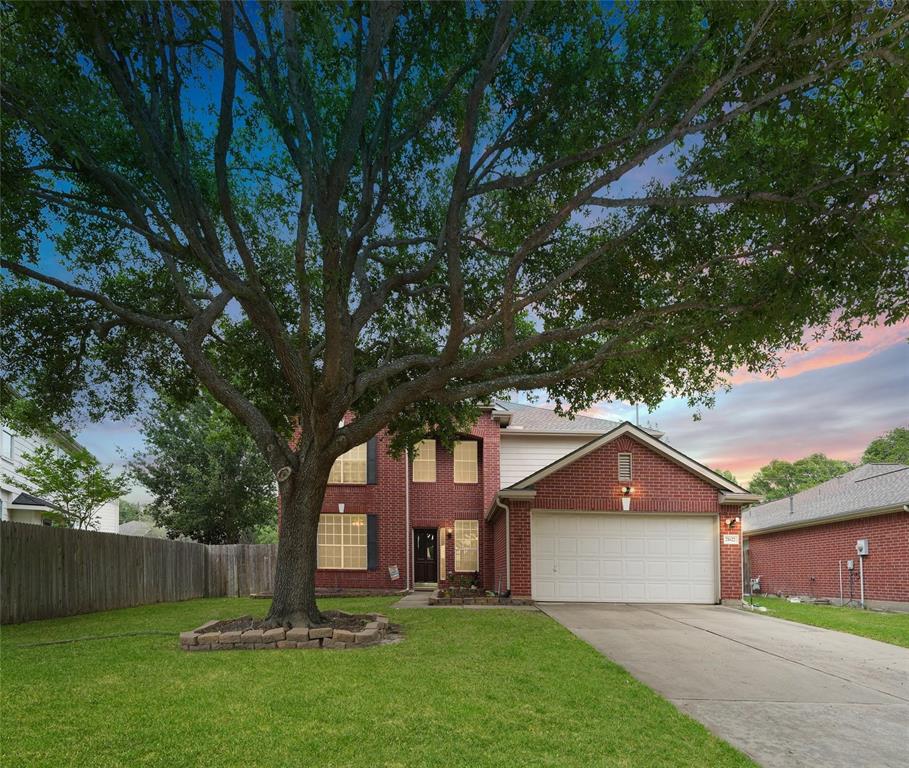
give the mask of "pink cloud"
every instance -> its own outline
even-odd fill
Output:
[[[862,360],[888,347],[900,342],[906,342],[909,337],[909,320],[890,326],[878,326],[865,329],[861,339],[856,341],[836,341],[825,339],[818,342],[813,342],[811,329],[806,329],[803,339],[809,346],[808,350],[783,353],[783,366],[775,376],[752,373],[742,368],[732,373],[730,380],[733,385],[796,376],[809,371],[825,369]]]

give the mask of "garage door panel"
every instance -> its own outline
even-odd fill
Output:
[[[601,550],[604,555],[623,555],[623,542],[621,538],[608,536],[610,537],[604,537],[601,541]]]
[[[668,554],[669,543],[664,533],[660,538],[651,537],[646,539],[646,551],[648,555],[652,555],[663,556]]]
[[[562,577],[569,578],[575,578],[578,574],[578,561],[565,559],[560,558],[557,562],[557,574]]]
[[[580,538],[578,541],[578,551],[580,555],[584,556],[599,555],[600,549],[600,541],[599,537],[595,535],[591,535],[589,538]]]
[[[650,579],[658,579],[665,580],[668,576],[668,563],[664,561],[654,560],[645,562],[646,576]]]
[[[716,597],[716,567],[717,539],[715,518],[704,516],[666,516],[553,513],[534,513],[532,519],[532,591],[534,599],[600,602],[682,602],[713,603]]]
[[[573,555],[577,554],[578,546],[578,542],[577,538],[560,536],[558,540],[558,551],[559,555]]]
[[[677,534],[670,534],[669,547],[670,555],[681,557],[688,557],[690,554],[690,544],[687,538],[679,538]]]
[[[644,538],[632,537],[630,536],[624,540],[624,554],[629,555],[639,555],[645,552],[646,543]]]

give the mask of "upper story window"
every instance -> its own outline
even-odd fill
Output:
[[[457,441],[454,445],[454,483],[474,483],[478,482],[478,443],[475,441]]]
[[[0,456],[9,460],[14,459],[14,434],[5,428],[0,435]]]
[[[337,458],[331,470],[328,481],[331,484],[367,484],[367,445],[363,443],[351,449]]]
[[[412,478],[414,482],[436,482],[436,441],[432,439],[427,439],[421,441],[414,449],[414,453],[412,467]]]
[[[618,481],[632,481],[632,453],[618,453]]]

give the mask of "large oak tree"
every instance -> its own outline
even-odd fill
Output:
[[[847,338],[871,321],[898,321],[909,309],[906,270],[907,11],[869,0],[859,3],[438,3],[4,4],[2,75],[4,342],[8,377],[48,413],[121,414],[135,409],[149,390],[185,395],[201,385],[247,427],[277,478],[285,505],[271,620],[295,623],[319,622],[314,593],[316,524],[334,458],[388,426],[401,448],[429,427],[452,430],[493,393],[542,388],[571,410],[608,397],[654,404],[669,392],[703,402],[737,366],[772,371],[780,350],[799,344],[806,325]]]

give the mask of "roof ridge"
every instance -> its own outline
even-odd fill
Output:
[[[561,418],[573,420],[579,416],[585,418],[617,424],[623,423],[623,420],[619,419],[606,418],[598,416],[591,416],[587,414],[578,412],[572,415],[565,413],[557,413],[554,408],[527,403],[522,403],[505,400],[498,400],[496,402],[506,406],[514,406],[544,411],[551,413]]]
[[[855,480],[855,483],[865,482],[865,481],[888,476],[895,473],[909,470],[909,466],[893,463],[886,466],[895,466],[896,468],[889,471],[882,472]],[[865,467],[870,465],[861,465]]]

